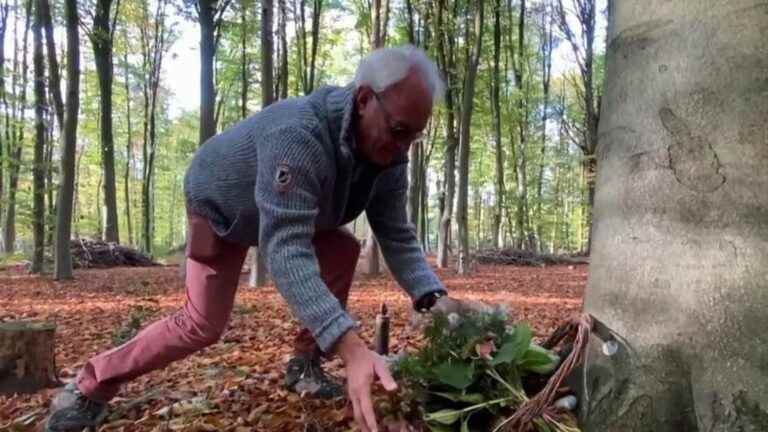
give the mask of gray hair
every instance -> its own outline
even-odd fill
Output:
[[[411,68],[415,68],[423,78],[433,98],[433,102],[441,101],[445,89],[445,85],[438,69],[434,62],[429,58],[423,50],[412,45],[403,45],[396,47],[382,48],[375,50],[362,59],[357,69],[354,80],[355,88],[363,86],[369,86],[376,92],[380,92],[403,79]]]

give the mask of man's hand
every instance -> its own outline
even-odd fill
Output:
[[[447,296],[443,296],[438,299],[430,310],[430,312],[440,312],[447,315],[454,313],[462,315],[474,312],[491,312],[494,308],[483,302],[475,300],[460,300]]]
[[[363,432],[379,432],[371,397],[371,386],[375,378],[378,377],[385,389],[391,391],[397,389],[397,385],[391,375],[383,359],[377,354],[369,349],[357,335],[354,331],[351,330],[344,334],[337,344],[335,351],[344,361],[346,372],[348,394],[353,406],[354,416],[359,426]]]
[[[412,332],[421,329],[429,323],[432,318],[433,313],[438,312],[447,315],[453,327],[458,324],[463,317],[471,313],[501,311],[508,314],[509,310],[506,306],[498,304],[492,305],[476,300],[467,300],[457,299],[447,296],[442,296],[437,300],[428,313],[422,313],[414,312],[409,323],[409,327]]]

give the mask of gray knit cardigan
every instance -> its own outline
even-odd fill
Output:
[[[354,140],[351,121],[354,104],[354,89],[352,85],[344,87],[324,87],[305,97],[282,100],[245,119],[205,142],[197,151],[185,176],[184,186],[187,205],[191,211],[207,218],[215,232],[226,240],[247,245],[259,245],[278,289],[296,316],[313,334],[320,348],[328,352],[337,339],[355,324],[322,280],[312,244],[313,232],[339,228],[344,216],[356,161],[352,151]],[[399,283],[414,301],[427,293],[445,290],[427,263],[406,215],[407,160],[403,159],[386,169],[377,177],[365,208],[366,215],[377,238],[388,266]]]

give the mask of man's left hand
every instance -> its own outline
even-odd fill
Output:
[[[476,312],[491,312],[495,308],[481,301],[465,299],[456,299],[449,296],[443,296],[438,299],[430,310],[430,312],[440,312],[447,315],[454,313],[461,315]]]

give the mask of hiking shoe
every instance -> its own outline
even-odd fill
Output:
[[[288,363],[284,382],[287,389],[293,392],[306,395],[312,398],[323,399],[331,399],[343,397],[345,393],[343,385],[324,372],[321,367],[319,360],[302,356],[298,356],[291,359]]]
[[[86,428],[93,428],[93,430],[105,419],[107,412],[107,403],[90,400],[79,391],[74,383],[70,383],[65,386],[64,390],[56,396],[51,405],[51,413],[45,425],[45,432],[80,432]]]

